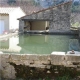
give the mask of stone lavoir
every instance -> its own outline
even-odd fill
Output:
[[[70,54],[72,55],[56,55],[57,53],[54,55],[55,54],[43,55],[39,55],[33,54],[35,55],[23,54],[9,54],[4,53],[0,54],[0,79],[3,80],[15,80],[16,78],[20,78],[28,80],[31,79],[29,80],[33,79],[37,79],[42,78],[42,79],[48,77],[53,78],[53,77],[55,78],[59,76],[64,76],[68,75],[73,78],[74,77],[78,77],[80,74],[80,55]],[[19,28],[20,32],[24,32],[25,23],[27,22],[36,21],[49,21],[49,31],[65,31],[63,32],[71,30],[70,29],[70,21],[71,9],[70,11],[71,6],[71,2],[66,2],[68,3],[64,3],[52,8],[50,8],[34,13],[30,15],[25,16],[19,19],[20,21],[20,26]]]
[[[65,3],[60,4],[53,7],[47,8],[47,9],[43,9],[44,10],[38,11],[38,12],[35,12],[29,15],[24,16],[19,19],[19,30],[20,32],[24,32],[25,27],[28,32],[28,30],[46,30],[47,27],[49,27],[49,31],[54,32],[55,30],[56,32],[69,32],[70,31],[70,16],[71,16],[71,4],[73,3],[70,1],[69,2],[65,2]],[[45,28],[42,28],[42,26],[44,27],[43,25],[41,25],[41,23],[40,22],[42,22],[42,21],[45,22],[45,25],[46,25]],[[47,25],[46,25],[46,22],[47,22]],[[34,25],[35,23],[36,25]],[[34,26],[36,26],[35,28]],[[40,23],[40,24],[39,23]],[[43,24],[43,23],[42,23]],[[33,25],[34,25],[34,26]],[[41,25],[41,26],[40,25]],[[30,28],[29,28],[30,27]]]

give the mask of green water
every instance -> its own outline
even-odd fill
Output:
[[[30,34],[32,35],[28,34],[23,34],[25,35],[21,35],[10,37],[9,39],[5,39],[0,41],[0,51],[2,51],[6,53],[13,53],[18,54],[16,53],[25,54],[50,54],[54,51],[62,51],[66,52],[70,50],[80,51],[80,42],[77,36],[67,35],[36,35]]]

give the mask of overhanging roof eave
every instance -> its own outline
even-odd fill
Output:
[[[52,21],[52,18],[51,20],[49,19],[20,19],[23,21]]]

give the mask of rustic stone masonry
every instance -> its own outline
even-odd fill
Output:
[[[78,29],[79,38],[80,40],[80,26]]]
[[[24,27],[24,23],[22,26],[22,21],[49,21],[49,25],[48,28],[49,26],[49,31],[56,31],[54,30],[59,31],[69,31],[70,29],[70,22],[71,8],[71,2],[72,4],[71,0],[70,2],[63,3],[59,5],[46,9],[36,12],[33,13],[29,15],[27,15],[19,19],[20,21],[20,27],[19,27],[21,32],[22,31],[24,30],[22,28]]]
[[[9,80],[14,79],[17,77],[20,77],[22,74],[22,77],[25,77],[25,74],[27,78],[27,76],[31,76],[31,74],[35,74],[36,77],[38,73],[36,72],[39,72],[39,75],[44,76],[40,74],[42,74],[43,71],[45,75],[46,72],[46,75],[51,72],[53,74],[57,73],[56,72],[56,65],[58,69],[57,71],[61,71],[63,68],[65,71],[65,68],[69,68],[68,71],[70,68],[70,72],[72,68],[73,69],[76,71],[80,71],[80,55],[73,55],[75,54],[69,55],[52,55],[54,54],[48,55],[36,55],[20,54],[0,54],[0,77],[2,78],[11,79]],[[61,67],[58,67],[59,66]],[[62,73],[63,75],[63,72]]]

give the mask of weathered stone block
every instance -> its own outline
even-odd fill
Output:
[[[31,15],[31,19],[36,19],[36,14],[32,14],[34,15]]]
[[[34,61],[34,64],[38,64],[49,65],[50,63],[50,61],[42,61],[38,60],[40,61]]]
[[[38,57],[38,55],[25,55],[25,59],[28,60],[39,60]],[[24,57],[23,58],[24,60]]]
[[[1,57],[7,59],[9,58],[10,54],[1,54]]]
[[[37,19],[43,19],[42,11],[41,13],[40,11],[37,15]]]
[[[21,60],[21,55],[16,54],[18,55],[12,54],[9,56],[11,60]]]
[[[52,55],[50,56],[51,60],[51,64],[54,65],[64,65],[65,57],[64,55]]]
[[[75,56],[77,55],[73,56],[75,55],[70,56],[72,55],[66,55],[66,61],[76,62],[80,62],[80,56]]]
[[[4,67],[6,68],[2,70],[2,77],[8,79],[15,79],[15,71],[13,66],[9,65],[6,67]]]
[[[41,55],[43,56],[38,56],[39,60],[42,61],[48,61],[50,59],[50,55],[43,55],[45,56]]]
[[[30,67],[35,67],[36,66],[38,68],[46,68],[46,65],[36,64],[32,64],[34,65],[30,65]]]

